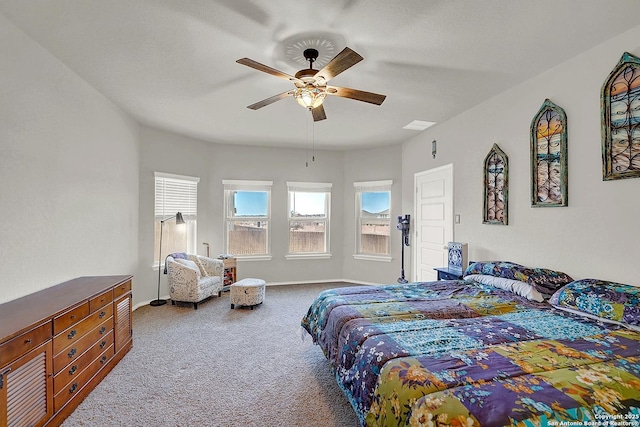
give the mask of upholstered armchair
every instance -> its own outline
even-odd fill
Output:
[[[224,264],[222,260],[210,258],[204,256],[188,254],[172,254],[166,258],[170,296],[173,305],[177,302],[186,302],[193,303],[195,310],[198,306],[198,303],[216,294],[220,297],[223,285]]]

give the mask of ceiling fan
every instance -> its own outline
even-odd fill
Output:
[[[312,48],[306,49],[302,54],[309,63],[309,68],[300,70],[293,76],[257,62],[248,58],[242,58],[235,62],[293,82],[295,89],[278,94],[248,106],[247,108],[256,110],[290,96],[294,97],[300,105],[310,110],[314,121],[319,121],[327,118],[323,106],[323,101],[327,95],[333,95],[379,105],[381,105],[387,96],[355,89],[332,86],[328,86],[327,82],[341,73],[364,59],[358,53],[347,47],[330,60],[325,67],[320,70],[313,69],[313,65],[319,54],[318,50]]]

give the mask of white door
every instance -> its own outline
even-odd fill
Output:
[[[415,174],[414,179],[415,192],[414,213],[414,266],[413,271],[414,281],[429,281],[438,279],[434,267],[447,267],[447,251],[445,247],[449,241],[453,241],[453,163],[444,166]]]

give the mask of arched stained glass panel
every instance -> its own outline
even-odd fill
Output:
[[[484,208],[483,223],[488,224],[499,224],[508,225],[508,159],[505,153],[495,143],[484,161]]]
[[[640,59],[628,53],[624,53],[618,64],[610,74],[603,85],[601,92],[602,136],[603,180],[610,180],[640,177]]]
[[[547,98],[531,123],[530,138],[532,186],[531,196],[532,206],[567,206],[568,199],[567,194],[567,124],[566,115],[563,109],[549,100]]]

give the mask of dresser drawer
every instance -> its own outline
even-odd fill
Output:
[[[89,348],[99,341],[111,331],[113,330],[113,318],[109,317],[107,320],[97,326],[92,330],[79,338],[75,342],[58,353],[54,352],[54,373],[56,374],[71,362],[78,358]],[[55,337],[54,339],[54,347],[55,345]]]
[[[52,337],[52,325],[51,320],[35,328],[1,344],[0,345],[0,368],[13,360],[25,354],[29,351],[38,346]]]
[[[54,395],[54,411],[57,412],[83,388],[91,379],[114,355],[114,347],[111,345],[84,369],[74,380],[69,382],[61,391]]]
[[[131,280],[127,280],[127,281],[120,284],[115,287],[114,286],[113,293],[114,293],[113,298],[116,299],[120,296],[126,293],[131,291],[132,287],[131,284]]]
[[[84,319],[80,322],[70,327],[54,337],[53,348],[54,356],[63,350],[63,349],[72,344],[83,336],[97,325],[101,323],[106,319],[112,316],[113,312],[113,305],[109,304]]]
[[[59,333],[67,328],[72,325],[85,318],[89,313],[89,306],[88,302],[84,302],[86,303],[81,304],[54,318],[53,323],[53,331],[54,335]]]
[[[96,311],[107,304],[113,302],[113,292],[110,288],[110,290],[105,292],[89,301],[89,312],[92,313]]]
[[[101,340],[97,342],[80,356],[57,373],[54,378],[54,394],[58,394],[66,385],[77,378],[86,366],[87,366],[99,355],[107,348],[113,344],[113,332],[109,331]]]

